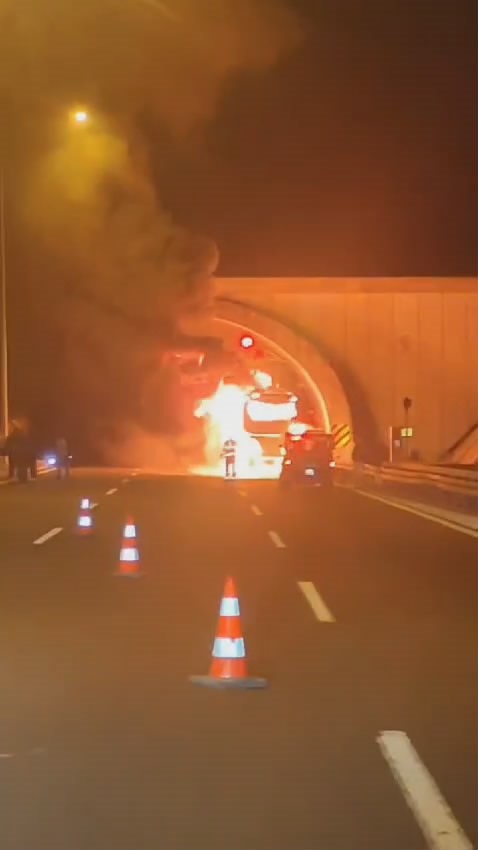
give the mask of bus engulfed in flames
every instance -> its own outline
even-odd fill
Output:
[[[241,478],[277,478],[280,473],[280,454],[278,450],[276,462],[271,464],[270,459],[265,457],[261,441],[262,436],[282,438],[291,420],[297,416],[297,398],[290,393],[284,392],[270,394],[268,390],[256,390],[251,392],[251,388],[221,381],[215,393],[211,396],[202,400],[195,409],[195,416],[204,420],[206,441],[205,452],[206,466],[192,470],[198,474],[223,475],[224,471],[221,455],[222,447],[227,439],[234,439],[237,444],[237,476]],[[264,383],[269,384],[268,377],[265,373],[261,377]]]
[[[257,477],[259,470],[262,453],[260,443],[246,431],[244,424],[244,412],[248,391],[235,384],[225,384],[221,382],[216,392],[212,396],[201,401],[195,411],[195,417],[204,419],[206,442],[205,450],[206,458],[206,468],[194,471],[206,474],[223,475],[223,463],[221,456],[223,445],[227,439],[234,439],[237,444],[237,476],[242,478],[247,477]]]

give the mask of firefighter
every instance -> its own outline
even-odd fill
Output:
[[[222,455],[225,460],[225,479],[236,478],[236,466],[237,446],[237,442],[231,437],[224,442]]]

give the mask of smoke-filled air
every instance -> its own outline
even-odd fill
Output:
[[[220,248],[211,234],[191,233],[175,220],[162,201],[161,186],[150,164],[161,155],[156,141],[165,136],[176,144],[201,144],[201,133],[218,109],[228,87],[241,73],[264,72],[297,46],[301,39],[300,24],[287,3],[277,0],[94,0],[0,0],[0,103],[2,118],[2,155],[11,166],[7,195],[13,213],[9,234],[14,276],[11,310],[20,316],[14,347],[43,350],[37,375],[24,374],[15,390],[14,406],[34,419],[40,431],[59,430],[81,431],[85,448],[117,446],[119,432],[142,433],[146,442],[179,427],[170,421],[174,381],[161,360],[183,314],[196,315],[210,308]],[[153,412],[147,400],[153,398],[152,386],[156,392]],[[84,110],[88,120],[78,120]]]

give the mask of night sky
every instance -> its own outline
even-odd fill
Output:
[[[306,37],[300,49],[269,71],[234,82],[226,92],[215,120],[205,132],[201,148],[170,151],[165,143],[157,154],[157,169],[165,201],[182,221],[210,234],[218,241],[222,258],[219,272],[225,275],[464,275],[476,273],[476,94],[476,2],[469,0],[297,0],[292,4],[304,15]]]

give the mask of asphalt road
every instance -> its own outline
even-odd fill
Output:
[[[329,499],[317,491],[283,496],[274,482],[232,483],[207,479],[132,477],[120,471],[79,472],[67,483],[44,478],[29,485],[0,486],[0,849],[7,850],[416,850],[428,847],[450,850],[477,847],[477,714],[477,588],[476,539],[340,489]],[[267,677],[268,687],[261,691],[217,692],[192,685],[188,676],[208,671],[221,594],[228,574],[237,579],[250,672]],[[137,581],[115,577],[123,523],[131,513],[137,525],[143,577]],[[94,536],[80,539],[74,532],[79,502],[84,495],[96,502]],[[401,780],[389,768],[390,752],[398,761]],[[32,542],[56,527],[62,531],[39,544]],[[452,811],[446,824],[440,793]],[[437,785],[431,789],[423,768]]]

